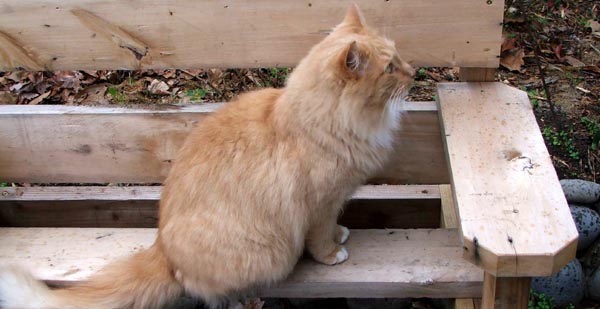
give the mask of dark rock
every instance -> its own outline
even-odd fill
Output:
[[[563,191],[568,202],[573,203],[580,203],[591,204],[596,202],[600,200],[600,184],[588,181],[577,179],[564,179],[560,181]]]
[[[588,280],[588,297],[596,301],[600,301],[600,268],[597,268],[592,274]]]
[[[583,299],[585,290],[585,283],[583,271],[581,264],[577,259],[574,259],[556,274],[549,277],[537,277],[532,280],[532,289],[537,293],[542,293],[549,297],[553,297],[556,307],[562,307],[567,306],[570,304],[576,305]]]
[[[600,215],[595,211],[589,208],[580,206],[575,206],[573,205],[569,207],[579,235],[578,246],[578,250],[582,250],[586,248],[593,243],[593,242],[600,234]]]
[[[584,269],[586,275],[590,275],[596,269],[600,268],[600,238],[594,242],[586,252],[582,259],[582,265]]]

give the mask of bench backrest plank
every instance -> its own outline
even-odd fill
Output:
[[[16,2],[3,1],[0,12],[0,49],[6,57],[0,57],[0,71],[20,67],[30,70],[124,69],[220,67],[293,67],[310,47],[323,38],[342,18],[347,7],[354,1],[361,7],[368,22],[395,41],[403,57],[415,66],[497,67],[501,38],[503,11],[503,1],[443,0],[381,1],[359,0],[349,1],[327,0],[302,1],[290,0],[225,1],[167,0],[142,1],[63,0],[50,3],[44,0],[25,0]]]
[[[179,148],[189,131],[205,116],[217,109],[222,104],[206,104],[165,110],[152,110],[66,106],[0,106],[0,181],[38,183],[159,183],[164,180]],[[413,110],[405,113],[402,120],[401,130],[397,136],[396,153],[392,161],[373,181],[377,183],[400,184],[430,184],[447,183],[449,178],[437,114],[434,107],[427,103],[407,103],[407,108]]]

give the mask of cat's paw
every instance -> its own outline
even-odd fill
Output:
[[[336,243],[341,244],[343,244],[348,240],[350,232],[349,229],[343,226],[339,225],[337,225],[337,231],[336,229],[335,239]]]
[[[348,253],[345,247],[343,246],[336,246],[335,250],[324,258],[315,258],[321,263],[329,265],[333,265],[342,263],[348,259]]]

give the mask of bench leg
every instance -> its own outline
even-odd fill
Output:
[[[475,309],[474,300],[474,299],[467,298],[464,298],[460,299],[455,299],[454,304],[454,309]]]
[[[482,301],[482,309],[526,309],[528,305],[530,287],[531,285],[531,278],[527,277],[506,277],[498,278],[486,272],[484,275],[484,281]]]

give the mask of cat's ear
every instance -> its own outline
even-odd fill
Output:
[[[351,78],[356,79],[360,78],[365,75],[366,70],[368,65],[368,58],[364,52],[360,48],[356,41],[351,42],[342,54],[340,58],[341,62],[341,68],[345,75]]]
[[[362,29],[366,25],[361,11],[359,7],[355,4],[352,4],[348,9],[345,17],[341,24],[338,26],[345,27],[350,27],[356,29]]]

